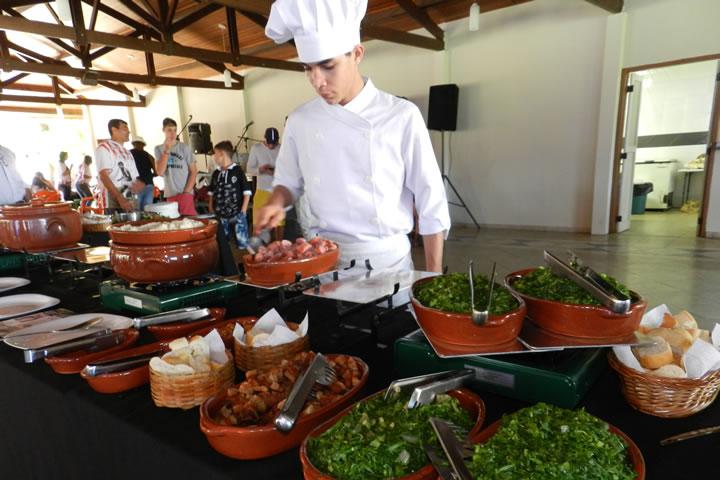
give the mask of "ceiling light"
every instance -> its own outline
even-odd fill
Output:
[[[232,84],[232,81],[231,72],[229,69],[225,69],[223,73],[224,79],[224,86],[227,88],[231,88]]]
[[[72,15],[69,0],[56,0],[55,3],[56,8],[56,12],[59,18],[65,23],[72,23]]]
[[[132,99],[134,102],[138,102],[140,101],[140,97],[139,92],[137,88],[133,88],[132,93]]]
[[[131,53],[126,55],[129,60],[134,60],[136,59],[136,55]]]
[[[470,6],[469,15],[469,30],[474,32],[479,30],[479,23],[480,9],[479,4],[475,2]]]
[[[219,29],[224,31],[228,28],[227,27],[225,24],[221,23],[220,23],[217,25]]]

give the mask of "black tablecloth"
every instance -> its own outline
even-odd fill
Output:
[[[198,426],[199,420],[197,409],[186,411],[154,407],[147,386],[114,396],[95,393],[78,375],[57,375],[43,362],[24,364],[20,352],[2,345],[0,349],[0,470],[4,479],[115,479],[143,478],[262,479],[290,479],[302,477],[297,449],[267,459],[255,461],[236,461],[218,454],[210,447]],[[720,407],[716,404],[687,419],[661,419],[637,412],[630,408],[621,395],[616,375],[608,369],[601,376],[582,403],[589,412],[617,426],[635,440],[645,457],[649,479],[681,479],[706,477],[720,445],[720,435],[710,436],[665,447],[659,447],[659,439],[687,430],[720,424]],[[97,286],[88,281],[79,283],[77,289],[69,289],[66,282],[45,283],[42,272],[34,272],[32,284],[17,292],[41,292],[61,298],[63,307],[79,312],[99,310],[99,300],[95,297]],[[379,389],[392,378],[392,348],[377,348],[371,339],[352,343],[343,351],[363,357],[370,366],[371,375],[366,393]],[[487,423],[496,420],[504,413],[524,407],[526,403],[480,391],[487,408]],[[328,327],[312,320],[324,316],[311,313],[311,332],[322,333]],[[230,314],[247,313],[241,304],[230,307]],[[293,315],[305,308],[302,304]]]

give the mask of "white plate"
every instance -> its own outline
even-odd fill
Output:
[[[58,304],[60,300],[56,298],[40,294],[20,294],[0,297],[0,320],[2,320],[24,315],[46,309]]]
[[[5,337],[8,340],[18,336],[24,337],[34,333],[47,332],[53,330],[70,329],[87,321],[94,318],[102,317],[102,321],[94,326],[97,327],[109,328],[113,330],[118,330],[131,328],[133,323],[131,318],[117,315],[102,313],[87,313],[54,319],[44,323],[38,324],[13,332]]]
[[[0,277],[0,293],[4,292],[30,284],[30,280],[26,278],[12,277]]]

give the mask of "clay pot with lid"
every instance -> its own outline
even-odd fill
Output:
[[[81,218],[79,213],[71,209],[71,202],[44,202],[40,200],[34,200],[29,203],[14,205],[7,205],[0,207],[0,242],[9,249],[14,250],[32,252],[50,251],[72,246],[79,242],[83,233]]]

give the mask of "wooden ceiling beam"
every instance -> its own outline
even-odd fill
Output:
[[[444,32],[429,16],[429,15],[412,0],[395,0],[398,5],[411,17],[435,37],[437,40],[444,41]]]
[[[238,32],[236,15],[236,11],[230,7],[226,7],[227,30],[229,41],[230,52],[233,57],[239,59],[240,55],[239,49]],[[233,62],[234,65],[237,65],[238,63]]]
[[[80,51],[74,48],[59,38],[51,36],[47,36],[47,39],[64,50],[80,59],[81,57]],[[29,21],[22,14],[11,8],[4,8],[12,17]],[[60,27],[69,28],[62,25],[57,25]]]
[[[47,85],[41,85],[22,83],[12,83],[6,86],[4,81],[0,89],[11,90],[24,91],[28,91],[44,93],[52,93],[52,87]],[[26,74],[20,74],[23,75],[28,75]]]
[[[151,52],[145,52],[146,68],[147,74],[152,84],[154,84],[154,80],[156,76],[156,72],[153,55]],[[149,31],[145,31],[143,37],[146,41],[150,40],[150,35]]]
[[[73,94],[75,93],[75,89],[73,88],[64,81],[61,79],[57,77],[52,77],[57,79],[58,84],[60,88],[64,90],[69,94]]]
[[[58,84],[57,77],[52,76],[54,77],[51,77],[54,102],[57,105],[61,105],[61,98]],[[38,97],[41,98],[46,98],[44,97]]]
[[[256,13],[264,16],[269,17],[272,1],[273,0],[211,0],[213,3],[233,8],[240,11],[244,11]]]
[[[168,11],[167,16],[165,19],[166,30],[170,30],[170,26],[172,25],[175,15],[178,6],[179,0],[172,0],[172,2]]]
[[[586,0],[587,2],[597,6],[611,13],[621,13],[624,7],[624,0]]]
[[[80,53],[80,57],[85,68],[91,68],[92,66],[88,51],[89,48],[86,33],[86,29],[81,0],[69,0],[73,26],[75,30],[76,40],[75,39],[76,45]]]
[[[63,25],[64,25],[64,23],[59,17],[54,9],[50,3],[48,2],[49,3],[45,3],[45,5],[48,11],[58,24]]]
[[[35,52],[12,42],[8,41],[7,43],[9,48],[10,49],[23,54],[36,60],[41,61],[48,63],[64,64],[65,62]]]
[[[226,69],[225,65],[221,63],[210,62],[204,61],[199,61],[199,63],[203,64],[219,73],[223,74]],[[232,78],[241,85],[242,88],[244,88],[244,77],[230,70],[231,78]]]
[[[130,101],[104,100],[84,98],[64,98],[57,96],[50,97],[40,96],[18,95],[0,94],[0,101],[5,101],[27,103],[38,103],[64,105],[88,105],[111,106],[134,107],[145,107],[145,101],[136,102]]]
[[[209,4],[205,4],[197,7],[192,11],[176,21],[171,25],[170,30],[171,32],[175,33],[189,26],[212,13],[222,8],[220,5]]]
[[[301,63],[244,55],[240,55],[238,60],[227,52],[183,46],[175,42],[167,43],[145,40],[97,31],[86,31],[87,41],[97,44],[151,53],[224,63],[236,63],[243,65],[294,71],[304,71]],[[45,22],[32,21],[22,18],[0,16],[0,28],[10,30],[63,38],[74,38],[75,32],[73,28],[58,25]],[[420,38],[426,38],[420,36],[414,35]]]
[[[4,89],[2,88],[7,88],[14,84],[21,79],[26,77],[30,74],[26,73],[21,73],[19,74],[14,76],[4,81],[0,82],[0,90]]]
[[[0,106],[0,111],[19,113],[45,114],[50,115],[56,115],[58,111],[54,108],[43,108],[39,107],[17,106],[4,106]],[[82,118],[82,110],[78,108],[62,108],[63,115],[66,117],[75,117]]]
[[[126,86],[122,84],[105,81],[99,81],[98,84],[104,87],[125,95],[129,97],[133,97],[134,93]],[[139,95],[140,100],[144,102],[145,100],[145,96]]]
[[[95,30],[96,25],[99,11],[99,4],[100,0],[93,0],[90,20],[87,30]],[[88,69],[91,65],[92,60],[90,54],[91,44],[87,41],[82,51],[83,58],[87,60],[90,65],[88,65]]]
[[[124,24],[140,32],[147,29],[147,25],[144,24],[106,5],[101,1],[98,5],[99,11]],[[159,39],[161,38],[161,33],[152,29],[152,36]],[[94,0],[81,0],[85,3],[93,6]]]
[[[364,38],[368,38],[386,41],[416,47],[439,51],[444,50],[445,46],[443,40],[439,40],[435,38],[409,33],[378,26],[363,24],[361,26],[361,33]]]
[[[9,65],[9,61],[11,60],[11,56],[9,51],[10,43],[4,30],[0,30],[0,60],[2,60],[2,69],[8,71],[7,65]]]
[[[53,64],[37,63],[32,63],[24,62],[17,59],[11,58],[4,62],[10,70],[15,70],[19,72],[39,73],[42,74],[80,78],[88,71],[83,69],[74,68],[70,66]],[[183,78],[167,77],[157,76],[154,80],[155,85],[180,86],[185,87],[202,88],[225,89],[224,83],[219,81],[199,80]],[[106,80],[116,82],[136,84],[151,84],[147,75],[91,70],[98,80]],[[232,89],[241,89],[239,85],[233,84]]]
[[[143,20],[150,26],[157,30],[160,33],[162,33],[162,28],[157,19],[140,6],[138,3],[132,0],[117,0],[129,10],[134,13]]]

